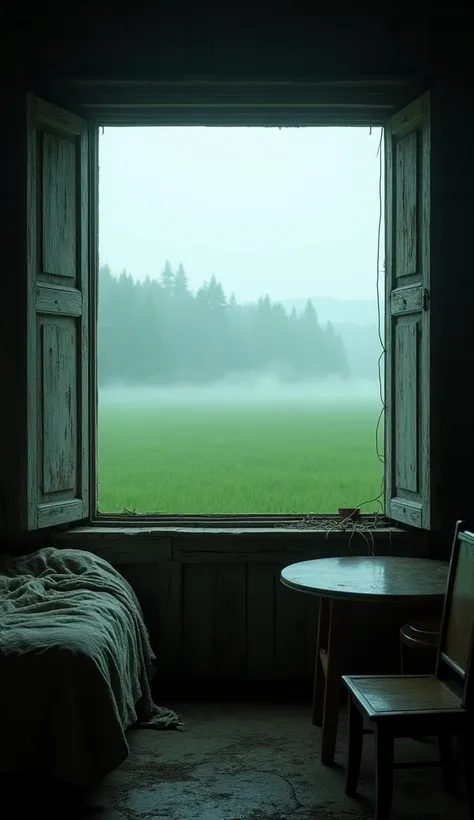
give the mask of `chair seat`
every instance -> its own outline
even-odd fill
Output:
[[[344,676],[343,680],[346,686],[370,720],[374,720],[391,717],[409,717],[413,714],[424,716],[437,714],[444,715],[455,713],[461,715],[465,714],[465,710],[461,704],[461,699],[443,682],[433,675],[382,675],[378,676]]]

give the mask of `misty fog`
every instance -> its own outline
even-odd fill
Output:
[[[142,404],[157,405],[165,403],[249,403],[304,402],[318,404],[347,403],[374,404],[380,403],[380,394],[378,385],[372,381],[331,379],[302,382],[290,385],[281,383],[276,377],[246,374],[240,378],[238,376],[210,385],[203,386],[185,385],[162,387],[112,385],[99,389],[99,404]]]

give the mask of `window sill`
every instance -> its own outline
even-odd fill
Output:
[[[367,555],[373,551],[382,555],[412,556],[423,557],[429,555],[428,541],[421,533],[413,533],[394,527],[388,527],[362,533],[353,533],[341,530],[328,532],[323,529],[266,528],[172,527],[153,527],[83,526],[63,532],[51,533],[51,544],[62,548],[85,549],[99,555],[114,564],[157,563],[161,562],[194,563],[294,563],[298,561],[341,555]]]
[[[288,536],[307,537],[322,536],[326,538],[340,537],[345,538],[363,533],[370,533],[375,536],[387,537],[405,535],[407,531],[399,527],[389,526],[353,530],[351,527],[328,529],[322,527],[318,528],[288,526],[253,527],[185,526],[149,526],[145,525],[131,526],[122,526],[112,525],[108,526],[91,524],[91,525],[73,528],[66,531],[61,535],[69,537],[93,537],[97,536],[106,537],[126,536],[151,537],[172,536],[177,534],[196,535],[204,534],[209,535],[264,535],[272,537]]]
[[[250,533],[282,535],[292,533],[307,534],[322,534],[326,536],[351,534],[354,530],[375,533],[392,533],[404,531],[390,520],[381,515],[369,514],[362,514],[355,523],[346,521],[345,526],[340,516],[335,514],[276,515],[268,514],[239,515],[219,514],[214,515],[154,514],[141,513],[133,515],[100,514],[78,528],[83,533],[114,533],[134,535],[138,533],[151,535],[184,533],[189,534],[241,534]]]

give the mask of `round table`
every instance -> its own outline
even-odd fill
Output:
[[[293,589],[320,597],[313,708],[313,724],[322,726],[321,761],[327,765],[332,765],[334,760],[340,699],[340,683],[342,675],[354,673],[348,660],[348,648],[352,647],[360,614],[364,609],[365,627],[374,630],[372,636],[366,636],[369,648],[373,642],[376,626],[383,624],[386,611],[391,610],[391,617],[400,620],[395,625],[397,630],[412,617],[428,617],[441,612],[447,583],[448,563],[426,559],[402,557],[348,556],[298,562],[283,569],[280,578],[282,583]]]

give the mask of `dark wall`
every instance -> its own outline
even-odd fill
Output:
[[[77,2],[49,12],[46,4],[42,16],[21,14],[12,7],[10,14],[16,35],[8,43],[17,53],[18,76],[29,82],[33,76],[38,83],[54,75],[131,78],[151,78],[205,75],[218,79],[237,78],[310,78],[330,76],[346,77],[358,75],[429,74],[435,62],[441,67],[461,26],[454,16],[443,21],[444,48],[437,47],[437,21],[411,12],[405,14],[402,5],[366,10],[359,4],[356,12],[340,3],[329,8],[299,8],[297,4],[235,4],[200,4],[190,10],[180,4],[159,5]]]
[[[432,245],[431,250],[431,277],[436,286],[431,288],[432,298],[431,310],[440,318],[431,339],[431,380],[432,400],[437,406],[435,438],[439,446],[434,454],[439,471],[435,479],[438,485],[438,503],[446,521],[445,544],[457,517],[474,522],[474,431],[471,386],[474,369],[474,279],[471,247],[474,221],[474,199],[473,195],[474,159],[470,145],[473,123],[469,74],[451,80],[440,83],[433,95],[431,141],[432,163],[435,170],[431,179],[433,203],[431,218]]]

